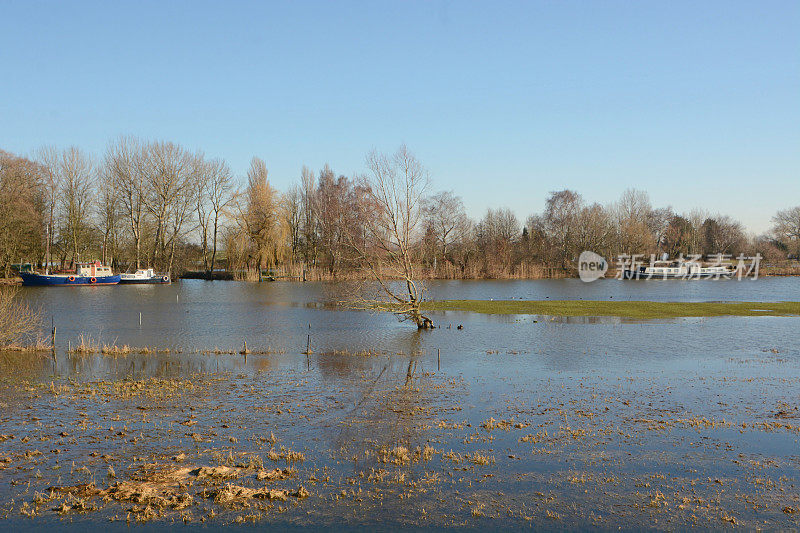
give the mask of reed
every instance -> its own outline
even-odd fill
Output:
[[[101,348],[98,342],[90,337],[80,334],[80,344],[70,347],[66,352],[70,354],[81,355],[89,355],[97,353],[101,351]]]

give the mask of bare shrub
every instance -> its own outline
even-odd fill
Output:
[[[16,297],[19,290],[15,287],[0,287],[0,347],[27,344],[38,333],[41,325],[41,317],[39,312],[31,307],[25,302]]]

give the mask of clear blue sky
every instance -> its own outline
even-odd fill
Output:
[[[405,142],[432,171],[434,189],[453,189],[463,197],[471,215],[479,218],[487,207],[511,206],[521,219],[542,209],[548,191],[573,187],[591,201],[610,202],[631,185],[647,190],[656,206],[671,205],[680,212],[696,206],[735,215],[754,231],[765,231],[775,210],[800,204],[800,1],[643,2],[633,1],[471,2],[461,1],[391,2],[49,2],[0,0],[0,148],[25,155],[44,144],[77,145],[100,157],[110,139],[122,134],[170,140],[227,160],[237,173],[244,174],[253,154],[266,159],[273,184],[282,189],[298,178],[303,163],[317,170],[327,161],[340,174],[362,172],[365,153],[374,148],[390,151]]]

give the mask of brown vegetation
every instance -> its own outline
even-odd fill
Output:
[[[381,277],[404,279],[408,268],[414,279],[537,278],[573,276],[578,253],[589,249],[613,261],[620,254],[643,254],[644,260],[660,255],[761,254],[777,274],[794,272],[783,264],[800,253],[800,206],[781,211],[773,218],[774,228],[768,235],[750,237],[735,219],[698,210],[679,214],[669,207],[653,207],[645,191],[627,190],[617,203],[605,206],[587,202],[574,190],[553,191],[546,200],[544,212],[531,214],[523,224],[509,208],[488,209],[481,220],[471,221],[460,198],[452,191],[419,191],[408,220],[396,219],[398,234],[391,237],[392,224],[383,224],[390,207],[399,214],[409,203],[400,195],[389,198],[380,191],[388,157],[368,157],[366,177],[347,178],[326,165],[318,174],[303,166],[298,182],[283,195],[270,184],[266,162],[255,157],[242,187],[225,162],[171,143],[123,137],[111,142],[101,161],[74,147],[61,151],[46,147],[38,151],[34,161],[0,151],[0,202],[5,208],[0,214],[0,267],[7,278],[14,264],[29,262],[44,268],[71,269],[76,261],[101,258],[118,270],[148,266],[169,272],[202,271],[211,279],[221,267],[236,279],[259,280],[262,268],[276,271],[275,278],[330,280],[375,278],[367,264],[407,266],[379,273]],[[386,240],[381,258],[374,254],[380,240]],[[384,200],[404,200],[402,204],[386,204]],[[398,250],[407,257],[396,263]]]
[[[16,298],[18,288],[6,286],[0,286],[0,348],[7,348],[13,346],[24,346],[32,341],[34,336],[38,333],[41,321],[39,313],[27,304]]]

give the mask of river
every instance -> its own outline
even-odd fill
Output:
[[[249,530],[268,524],[301,529],[328,526],[358,530],[428,527],[490,529],[615,529],[620,522],[632,528],[723,528],[732,522],[749,527],[788,529],[799,527],[800,346],[798,317],[725,317],[650,321],[510,315],[496,316],[454,312],[434,314],[437,330],[420,331],[387,315],[335,308],[338,287],[323,283],[261,283],[183,281],[172,285],[23,289],[22,296],[57,326],[57,353],[52,356],[3,353],[0,434],[12,436],[0,444],[1,503],[8,524],[21,529],[49,524],[78,529],[95,522],[123,530],[126,520],[146,520],[145,528],[164,528],[177,519],[202,527],[227,524]],[[275,502],[252,499],[230,504],[194,490],[194,503],[183,510],[165,503],[150,516],[143,503],[85,492],[80,496],[97,510],[51,511],[66,500],[60,491],[44,500],[34,494],[56,486],[76,486],[91,480],[105,490],[121,480],[140,480],[151,463],[165,469],[180,452],[192,466],[219,464],[224,456],[256,456],[265,462],[280,446],[303,453],[304,461],[275,460],[275,466],[293,465],[298,470],[280,487],[308,489],[310,497]],[[800,282],[796,277],[737,281],[603,281],[587,284],[577,280],[431,282],[430,299],[600,299],[678,301],[800,301]],[[80,342],[81,334],[92,342],[152,348],[152,354],[69,355],[65,349]],[[203,484],[194,478],[163,490],[162,496]],[[259,484],[245,469],[232,478],[242,487]],[[32,519],[19,512],[22,501],[36,510]],[[114,479],[105,476],[108,465],[116,471]],[[240,355],[244,342],[253,353]],[[304,354],[310,337],[312,354]]]

